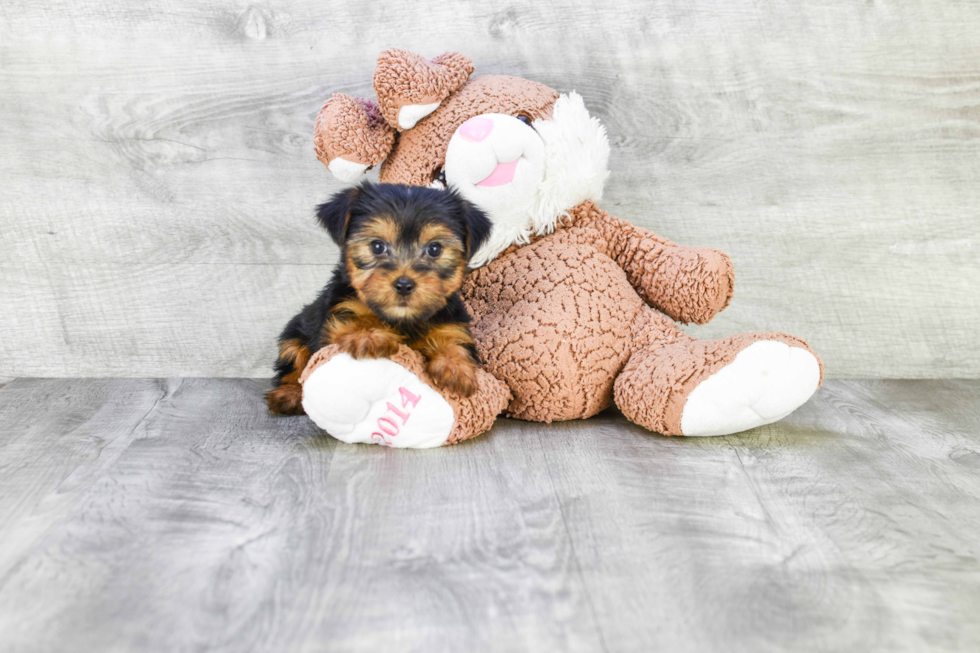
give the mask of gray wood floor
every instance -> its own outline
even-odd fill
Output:
[[[238,379],[102,380],[17,380],[0,389],[0,650],[7,651],[466,651],[903,651],[980,649],[980,381],[832,381],[787,421],[738,436],[712,439],[670,439],[643,432],[612,411],[589,421],[547,425],[502,420],[489,435],[453,448],[418,453],[342,444],[322,435],[306,418],[270,418],[260,400],[264,381]]]

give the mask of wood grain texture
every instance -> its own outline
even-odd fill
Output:
[[[720,247],[732,254],[737,270],[736,299],[714,323],[691,331],[704,338],[748,330],[779,329],[807,338],[824,357],[830,377],[980,377],[980,348],[976,341],[980,280],[980,15],[976,2],[823,2],[688,0],[494,5],[474,2],[362,3],[292,1],[250,5],[225,0],[138,2],[8,0],[0,6],[0,351],[0,375],[265,376],[274,357],[274,335],[326,279],[337,252],[312,221],[312,207],[339,187],[314,157],[311,136],[315,112],[333,91],[372,96],[370,81],[377,52],[394,45],[430,55],[454,48],[473,56],[478,72],[524,75],[565,91],[577,89],[607,128],[614,148],[605,208],[679,242]]]
[[[529,651],[976,651],[980,641],[980,381],[831,381],[805,406],[781,423],[724,438],[666,438],[650,434],[611,411],[590,420],[548,425],[501,420],[488,435],[455,447],[426,451],[398,451],[342,444],[324,435],[306,417],[276,418],[267,414],[260,396],[266,381],[226,379],[108,380],[19,380],[0,389],[0,623],[4,652],[173,650],[242,651]]]

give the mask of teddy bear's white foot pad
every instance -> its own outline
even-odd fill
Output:
[[[441,446],[449,437],[455,419],[453,409],[445,399],[406,368],[388,359],[354,359],[346,354],[338,354],[310,374],[303,386],[303,408],[312,421],[332,436],[346,443],[369,443],[400,448],[427,448]]]
[[[681,420],[681,432],[687,436],[712,436],[732,434],[774,422],[784,418],[810,398],[819,385],[820,369],[818,361],[809,351],[777,341],[766,340],[753,343],[737,354],[733,361],[700,383],[691,393],[684,407]]]

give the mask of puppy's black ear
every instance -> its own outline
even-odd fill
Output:
[[[342,246],[346,238],[352,210],[362,191],[362,187],[353,187],[335,194],[328,202],[319,205],[316,212],[318,221],[328,232],[337,245]]]
[[[473,256],[486,241],[490,234],[492,229],[492,224],[490,220],[484,212],[466,200],[460,198],[461,208],[463,212],[464,219],[464,223],[466,227],[466,255],[468,260]]]

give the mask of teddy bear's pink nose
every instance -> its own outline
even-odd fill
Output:
[[[469,141],[475,142],[479,142],[485,139],[493,130],[493,121],[488,118],[478,116],[470,119],[465,122],[460,126],[459,131],[461,137]]]

